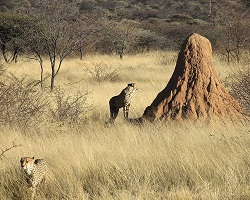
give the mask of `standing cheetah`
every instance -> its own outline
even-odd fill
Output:
[[[129,109],[131,102],[133,93],[138,89],[135,83],[129,83],[126,88],[123,89],[120,94],[111,98],[109,102],[110,110],[110,122],[113,124],[118,114],[120,108],[123,108],[124,117],[127,119],[128,119],[128,115]]]
[[[32,192],[31,199],[34,199],[35,193],[36,188],[45,177],[45,176],[47,169],[46,161],[43,159],[36,159],[35,161],[34,157],[22,157],[20,161],[22,167],[26,175],[26,178]]]

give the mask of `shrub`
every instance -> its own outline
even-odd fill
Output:
[[[171,65],[175,64],[177,59],[178,55],[176,55],[176,53],[172,55],[168,53],[162,52],[157,56],[157,63],[163,65]]]
[[[65,121],[72,123],[76,123],[80,121],[86,120],[86,112],[90,110],[90,106],[86,102],[89,92],[85,92],[84,94],[79,93],[75,95],[67,94],[60,89],[59,89],[54,93],[49,94],[44,91],[42,91],[39,85],[40,82],[29,79],[25,77],[21,78],[18,78],[12,74],[9,76],[1,76],[0,89],[0,124],[13,126],[19,128],[23,132],[29,128],[37,129],[39,124],[48,123],[48,118],[52,118],[52,122],[54,121],[58,122]]]
[[[5,77],[6,78],[4,82],[0,82],[0,123],[12,125],[16,125],[23,130],[31,126],[33,122],[37,121],[37,120],[42,114],[48,102],[46,96],[37,87],[38,84],[37,81],[29,80],[25,77],[20,79],[16,77],[12,74],[12,75]]]
[[[90,106],[87,105],[86,102],[89,92],[85,92],[84,94],[79,93],[75,95],[70,95],[63,91],[60,88],[55,92],[54,97],[54,103],[50,108],[50,112],[54,120],[58,122],[63,122],[76,123],[81,121],[86,120],[85,114],[90,110]]]
[[[249,115],[250,111],[250,65],[249,65],[244,68],[238,69],[230,76],[231,80],[230,87],[230,93],[239,101],[243,108],[246,114]]]
[[[99,83],[108,81],[112,82],[116,82],[120,80],[120,77],[118,71],[116,69],[114,70],[111,69],[111,67],[107,67],[107,65],[101,62],[102,63],[96,63],[94,64],[94,68],[87,68],[87,67],[83,70],[84,74],[86,77],[98,82]]]

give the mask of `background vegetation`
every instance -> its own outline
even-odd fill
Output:
[[[11,44],[25,32],[30,33],[24,25],[28,26],[32,34],[26,34],[24,39],[30,41],[31,37],[38,36],[38,28],[45,35],[44,37],[52,39],[53,33],[58,33],[64,32],[63,40],[58,42],[65,44],[69,31],[74,39],[80,40],[78,49],[86,52],[95,51],[107,53],[111,53],[123,49],[128,53],[132,53],[140,51],[147,51],[151,49],[178,49],[183,39],[187,37],[190,33],[197,32],[209,38],[213,45],[214,49],[224,52],[230,51],[230,54],[234,54],[237,48],[244,49],[249,48],[249,0],[222,0],[218,1],[203,0],[193,1],[187,0],[181,1],[171,0],[165,1],[161,0],[156,2],[151,0],[141,1],[132,0],[130,1],[107,1],[91,0],[83,1],[79,0],[69,1],[65,0],[57,1],[2,0],[0,4],[1,16],[1,34],[7,35],[4,30],[12,30],[8,32],[9,37],[5,40],[1,37],[3,43],[11,42]],[[34,25],[29,21],[28,17],[36,22]],[[40,44],[42,46],[42,39],[40,34]],[[66,30],[58,27],[64,26]],[[50,32],[46,32],[49,28]],[[59,33],[58,37],[61,38]]]
[[[250,199],[250,153],[249,120],[249,69],[250,65],[249,42],[249,0],[193,1],[103,1],[99,0],[79,1],[2,0],[0,4],[0,43],[1,47],[0,68],[0,195],[1,199],[29,199],[29,192],[19,165],[20,157],[31,156],[47,159],[49,171],[46,184],[39,186],[36,199]],[[120,113],[114,126],[107,125],[109,114],[108,102],[111,97],[118,94],[130,82],[137,82],[139,89],[134,95],[129,116],[133,118],[140,117],[145,109],[165,86],[172,74],[177,58],[177,50],[185,38],[192,32],[197,32],[211,40],[214,51],[213,60],[214,66],[223,84],[242,105],[246,119],[242,125],[235,122],[212,122],[208,123],[170,122],[135,126],[125,122]]]
[[[66,0],[54,1],[28,1],[13,0],[9,1],[1,1],[0,10],[3,10],[0,14],[0,44],[3,60],[7,63],[17,61],[19,53],[38,61],[40,65],[40,84],[43,88],[43,71],[44,65],[43,61],[48,58],[50,61],[50,89],[54,90],[55,79],[60,69],[65,58],[71,55],[78,56],[83,59],[84,54],[96,52],[108,54],[112,54],[116,53],[122,59],[124,54],[131,54],[145,52],[153,50],[174,50],[178,49],[184,39],[191,33],[196,32],[207,37],[212,43],[214,50],[223,56],[228,64],[233,63],[231,62],[249,64],[250,32],[249,11],[249,2],[240,0],[228,1],[157,1],[157,3],[153,1],[82,1],[78,0],[70,1]]]

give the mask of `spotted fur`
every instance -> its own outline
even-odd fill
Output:
[[[22,167],[26,175],[27,182],[30,186],[31,192],[32,190],[32,195],[31,199],[34,199],[35,193],[35,191],[37,187],[41,182],[43,180],[44,180],[47,169],[47,165],[45,160],[43,159],[34,159],[34,157],[22,157],[20,161]]]
[[[111,98],[109,102],[110,110],[110,122],[113,124],[119,112],[119,109],[122,108],[123,108],[123,113],[125,118],[128,119],[128,115],[131,102],[133,93],[138,89],[135,83],[131,83],[127,85],[127,87],[122,90],[120,94]]]

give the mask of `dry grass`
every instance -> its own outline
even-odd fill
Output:
[[[82,61],[76,59],[68,60],[64,63],[62,70],[56,79],[56,85],[62,87],[72,95],[79,91],[83,93],[87,90],[92,92],[87,101],[94,106],[88,115],[89,123],[78,126],[55,123],[43,120],[37,127],[24,133],[14,127],[0,126],[0,146],[2,150],[10,146],[13,140],[22,146],[6,152],[5,157],[0,160],[1,165],[0,170],[1,175],[0,188],[1,199],[28,199],[29,195],[22,172],[19,165],[19,158],[25,156],[32,156],[47,159],[49,171],[46,183],[41,185],[37,192],[37,199],[115,199],[119,200],[164,199],[250,199],[250,138],[248,125],[225,124],[216,122],[210,124],[177,122],[165,125],[159,124],[149,124],[142,127],[134,126],[125,122],[120,113],[114,126],[108,127],[104,125],[109,116],[108,102],[110,97],[117,94],[125,87],[128,82],[138,82],[139,89],[134,95],[131,108],[130,117],[134,118],[141,116],[146,106],[150,104],[160,90],[164,88],[173,71],[175,63],[168,66],[162,65],[158,61],[160,52],[125,57],[122,61],[118,57],[94,55],[88,56]],[[108,66],[119,71],[121,80],[115,83],[107,82],[100,83],[87,80],[83,75],[83,68],[101,62]],[[39,72],[34,71],[40,67],[34,62],[21,61],[17,66],[10,66],[8,70],[14,72],[17,76],[25,74],[39,80]],[[220,67],[219,62],[215,60],[215,67],[222,75],[224,66]],[[33,72],[30,67],[34,68]]]

